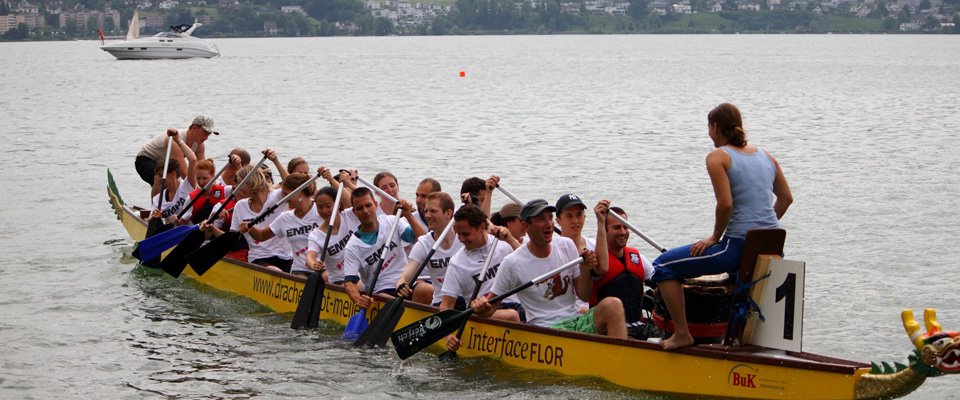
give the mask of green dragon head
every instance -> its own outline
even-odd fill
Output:
[[[943,331],[941,326],[936,319],[936,310],[927,307],[924,311],[924,320],[927,332],[922,334],[920,325],[914,318],[912,310],[903,310],[901,314],[904,327],[917,349],[914,356],[910,357],[912,364],[931,376],[960,373],[960,334],[956,331]]]

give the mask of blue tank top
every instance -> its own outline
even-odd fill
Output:
[[[758,147],[756,152],[752,154],[747,154],[724,145],[722,149],[731,157],[731,165],[727,173],[730,183],[732,193],[733,207],[732,213],[724,234],[730,237],[744,239],[748,230],[759,228],[775,228],[780,226],[773,205],[773,185],[776,175],[776,167],[763,150]]]

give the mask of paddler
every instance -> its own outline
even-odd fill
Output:
[[[747,141],[740,111],[733,104],[723,103],[708,113],[708,134],[715,147],[706,157],[706,165],[713,187],[716,200],[715,222],[712,234],[692,244],[674,248],[660,255],[653,262],[655,270],[651,281],[656,282],[675,326],[675,334],[661,344],[665,350],[673,350],[694,344],[686,319],[682,280],[700,276],[724,273],[736,274],[738,269],[747,231],[762,228],[776,228],[792,201],[791,191],[778,162],[770,153]]]
[[[439,306],[440,310],[458,309],[463,310],[474,291],[476,283],[475,278],[481,281],[479,295],[484,295],[490,292],[495,277],[503,259],[520,246],[506,228],[498,226],[488,227],[488,222],[483,211],[474,205],[464,205],[454,213],[454,224],[453,229],[459,242],[463,243],[463,248],[451,257],[441,289],[442,300]],[[514,296],[500,303],[492,318],[517,322],[521,322],[523,309]],[[460,347],[460,340],[452,333],[448,338],[446,344],[448,350],[455,351]],[[495,246],[485,276],[479,276],[491,246]]]
[[[176,157],[170,157],[165,186],[163,193],[159,193],[152,198],[151,205],[157,206],[160,195],[164,197],[160,209],[152,210],[150,218],[160,218],[169,219],[176,216],[189,201],[191,193],[197,185],[197,157],[187,144],[181,137],[176,129],[170,127],[164,136],[175,142],[176,146],[171,149],[178,149],[187,160],[188,165],[185,176],[181,172],[180,163]],[[164,164],[158,164],[154,175],[158,177],[163,174]]]
[[[489,294],[470,303],[479,316],[488,317],[492,316],[497,307],[488,303],[487,299],[510,290],[546,272],[580,257],[585,258],[578,268],[567,269],[545,282],[532,286],[516,294],[525,311],[528,323],[543,327],[597,334],[620,338],[627,338],[622,302],[612,297],[604,299],[584,314],[580,314],[576,300],[588,301],[592,284],[591,275],[600,275],[598,257],[607,258],[605,246],[598,250],[598,254],[588,250],[580,252],[572,240],[561,236],[554,237],[553,211],[557,210],[543,199],[528,201],[521,209],[521,219],[527,229],[528,242],[503,259]]]
[[[463,247],[462,243],[456,239],[452,231],[447,234],[428,261],[424,272],[429,276],[430,284],[420,284],[426,282],[414,281],[413,288],[407,285],[418,271],[420,265],[424,260],[450,221],[453,217],[455,204],[450,195],[444,192],[432,192],[426,198],[424,213],[427,225],[430,231],[417,239],[416,243],[411,249],[404,272],[396,282],[396,291],[399,296],[424,304],[439,305],[441,300],[441,289],[450,259],[455,254]]]
[[[289,210],[281,213],[266,227],[251,227],[247,221],[240,222],[239,232],[247,234],[257,242],[264,242],[275,238],[280,239],[286,239],[290,252],[286,256],[292,259],[292,263],[289,272],[295,275],[306,276],[310,274],[311,270],[307,268],[305,262],[309,235],[322,221],[313,200],[316,190],[316,183],[312,183],[288,199],[288,206]],[[310,179],[309,175],[298,173],[292,173],[285,177],[281,185],[285,192],[292,192]],[[331,175],[329,169],[322,168],[317,171],[322,175]]]
[[[356,187],[350,178],[350,173],[342,170],[338,181],[345,186],[340,205],[335,205],[337,190],[330,186],[320,189],[315,198],[315,204],[322,220],[321,226],[310,233],[308,240],[308,249],[306,259],[306,267],[312,271],[322,273],[326,282],[342,286],[344,279],[344,251],[360,223],[351,207],[341,210],[341,205],[351,203],[351,193]],[[330,233],[330,241],[326,240],[328,222],[335,212],[338,213]],[[327,253],[325,258],[320,256],[325,242],[327,246]]]
[[[618,207],[610,207],[610,200],[600,200],[595,207],[595,212],[600,220],[605,220],[606,243],[608,251],[608,261],[606,265],[601,264],[597,271],[603,275],[594,278],[589,304],[595,307],[599,302],[608,297],[616,297],[622,302],[629,335],[635,338],[646,339],[647,335],[641,323],[642,309],[644,302],[644,281],[653,275],[653,267],[651,262],[635,248],[627,246],[630,232],[627,226],[615,218],[605,217],[610,212],[614,212],[626,220],[627,216],[626,212]],[[647,302],[646,306],[653,307],[652,302]]]
[[[402,273],[406,262],[406,254],[402,247],[412,244],[416,237],[424,235],[425,231],[417,221],[414,215],[415,206],[402,198],[396,206],[400,207],[403,219],[398,222],[398,227],[392,236],[388,238],[389,230],[397,216],[378,213],[379,206],[371,190],[365,187],[359,187],[352,192],[351,204],[354,212],[361,224],[346,247],[344,265],[344,285],[351,300],[362,308],[369,308],[373,298],[366,294],[361,294],[358,284],[362,279],[365,285],[370,285],[374,274],[373,270],[379,263],[380,258],[385,259],[375,287],[365,287],[366,293],[386,293],[394,296],[396,290],[394,284]],[[379,250],[386,244],[382,254],[378,254]]]

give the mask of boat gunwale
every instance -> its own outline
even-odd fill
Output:
[[[783,352],[791,359],[779,358],[751,353],[757,350],[777,350],[754,346],[747,346],[739,348],[717,345],[699,345],[671,351],[673,353],[708,358],[753,363],[755,364],[854,375],[861,369],[870,367],[870,364],[805,352]],[[479,323],[526,331],[546,335],[584,341],[630,347],[646,350],[666,352],[659,344],[631,339],[622,339],[576,332],[559,330],[521,323],[479,317],[471,314],[470,320]],[[307,278],[270,269],[246,262],[225,257],[219,261],[274,276],[299,282],[305,284]],[[404,307],[410,308],[429,313],[439,312],[438,308],[405,300]],[[124,212],[142,224],[147,224],[138,214],[144,208],[122,204]],[[345,288],[325,283],[325,289],[346,293]],[[394,298],[383,294],[377,294],[373,297],[382,302],[388,302]]]

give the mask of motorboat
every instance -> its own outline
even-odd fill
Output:
[[[179,59],[199,57],[208,58],[219,56],[220,52],[217,47],[206,40],[193,37],[192,33],[203,24],[196,21],[192,24],[183,24],[175,26],[171,26],[169,31],[161,32],[151,37],[139,37],[139,14],[135,11],[125,40],[102,45],[101,49],[120,59]]]

